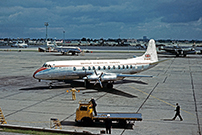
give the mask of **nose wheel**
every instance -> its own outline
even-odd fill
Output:
[[[49,89],[52,89],[53,85],[52,87],[53,83],[51,81],[49,84]]]
[[[87,90],[90,86],[90,82],[88,80],[84,80],[84,85],[86,88]]]

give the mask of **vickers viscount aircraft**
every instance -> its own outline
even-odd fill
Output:
[[[126,77],[153,77],[150,75],[135,75],[133,74],[138,73],[144,71],[153,67],[159,63],[157,54],[156,49],[155,40],[151,39],[148,44],[147,50],[146,51],[142,56],[134,58],[125,59],[121,59],[99,60],[79,60],[57,61],[53,61],[47,62],[40,68],[34,72],[33,76],[35,79],[42,80],[66,80],[83,79],[85,83],[84,84],[86,88],[88,87],[90,82],[92,81],[96,82],[94,84],[95,86],[98,82],[100,84],[101,88],[105,87],[110,88],[114,87],[113,86],[114,81],[123,79]]]

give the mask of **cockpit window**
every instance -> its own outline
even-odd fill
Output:
[[[48,64],[45,64],[41,67],[46,67],[47,65]]]
[[[45,64],[41,67],[50,68],[52,66],[49,64]]]

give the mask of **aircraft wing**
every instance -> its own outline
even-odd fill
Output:
[[[96,73],[95,75],[95,73],[91,75],[88,75],[86,79],[85,77],[84,79],[93,80],[98,80],[99,79],[103,81],[114,81],[118,80],[122,78],[122,79],[126,77],[154,77],[151,75],[139,75],[125,74],[121,74],[109,73],[105,73],[101,72],[103,73],[97,73],[99,74]]]
[[[117,77],[154,77],[151,75],[137,75],[123,74],[118,74]]]
[[[114,81],[122,79],[126,77],[152,77],[154,76],[146,75],[137,75],[123,74],[107,73],[101,72],[103,73],[96,73],[96,70],[95,73],[92,74],[87,76],[87,77],[82,78],[85,79],[86,79],[90,81],[94,81],[92,80],[96,81],[94,85],[96,85],[99,81],[101,88],[103,87],[102,82],[107,81]]]

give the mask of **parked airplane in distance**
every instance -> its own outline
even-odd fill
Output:
[[[49,43],[51,42],[46,42],[46,48],[41,48],[40,46],[39,51],[42,51],[45,52],[43,51],[48,52],[59,52],[63,54],[63,55],[66,54],[77,55],[83,51],[78,47],[66,46],[57,46],[56,42],[54,40],[54,44]]]
[[[83,51],[78,47],[62,46],[58,46],[54,48],[59,52],[61,52],[64,56],[66,54],[77,55]]]
[[[13,47],[26,48],[29,46],[23,41],[24,42],[20,43],[17,41],[18,42],[10,46]]]
[[[159,49],[162,50],[164,50],[169,53],[172,54],[176,55],[176,57],[179,57],[180,55],[186,57],[187,54],[196,54],[201,52],[196,50],[195,49],[195,48],[191,46],[181,46],[178,45],[174,46],[163,46]]]
[[[53,61],[47,62],[40,68],[34,72],[33,76],[35,79],[42,80],[66,80],[83,79],[85,83],[84,84],[86,88],[88,88],[90,81],[95,81],[94,86],[98,83],[100,84],[101,88],[105,87],[110,88],[114,87],[113,86],[114,81],[123,79],[126,77],[154,77],[150,75],[133,75],[135,74],[144,71],[153,67],[159,63],[157,54],[155,40],[151,39],[148,44],[147,50],[146,51],[142,56],[134,58],[125,59],[121,59],[99,60],[81,60],[57,61]],[[50,88],[51,86],[52,82],[51,84],[50,82]]]

